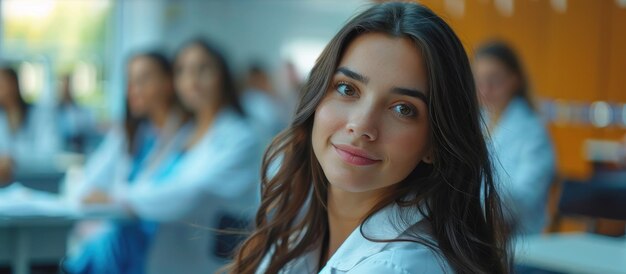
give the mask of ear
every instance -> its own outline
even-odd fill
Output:
[[[422,158],[422,161],[427,164],[432,164],[434,159],[433,152],[431,148],[428,153]]]

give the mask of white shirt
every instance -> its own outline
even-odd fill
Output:
[[[391,273],[405,274],[414,273],[434,274],[439,273],[453,273],[443,258],[424,245],[419,243],[406,241],[398,242],[376,242],[366,239],[361,232],[361,227],[365,236],[371,239],[385,240],[394,239],[412,239],[406,233],[408,229],[427,224],[417,210],[408,214],[404,214],[397,205],[393,204],[381,210],[352,232],[333,255],[319,273],[321,274],[342,273],[368,274]],[[321,250],[318,248],[287,264],[279,273],[317,273],[317,269]],[[264,273],[271,255],[267,255],[264,259],[256,273]],[[401,214],[407,218],[408,224],[400,218]]]
[[[546,214],[547,198],[550,185],[555,175],[555,156],[553,147],[548,133],[539,117],[522,98],[514,98],[506,108],[491,136],[493,160],[495,168],[496,180],[500,187],[501,194],[511,207],[513,215],[519,226],[519,235],[541,233],[546,223]]]

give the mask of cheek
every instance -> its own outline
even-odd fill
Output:
[[[341,129],[344,122],[344,116],[337,104],[327,100],[323,100],[317,108],[315,113],[312,134],[312,139],[314,150],[318,153],[321,148],[325,145],[328,140],[333,134]]]
[[[187,77],[184,79],[182,79],[177,82],[177,89],[178,93],[181,98],[182,99],[189,102],[196,101],[197,101],[197,97],[194,85],[194,79]]]
[[[157,84],[159,83],[150,83],[146,88],[144,94],[145,100],[151,105],[156,103],[162,100],[163,95],[161,89],[160,91],[161,87]]]
[[[394,173],[408,175],[420,162],[427,154],[430,148],[428,140],[429,132],[428,127],[424,125],[417,127],[402,127],[394,129],[387,129],[388,133],[394,132],[387,135],[391,137],[386,140],[385,145],[391,165],[395,171]]]
[[[215,74],[211,73],[212,74],[205,74],[205,78],[204,76],[200,81],[200,90],[202,94],[198,94],[201,96],[207,99],[212,100],[219,97],[221,88],[220,84],[219,79]]]

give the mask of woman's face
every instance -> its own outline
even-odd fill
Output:
[[[473,68],[475,76],[476,85],[480,95],[479,97],[482,104],[488,107],[504,107],[513,96],[519,87],[519,79],[498,59],[494,57],[483,56],[475,59]]]
[[[182,101],[191,111],[196,112],[201,109],[218,105],[221,99],[220,96],[221,84],[220,79],[221,77],[217,63],[212,56],[207,53],[205,49],[198,45],[191,45],[182,51],[177,59],[176,68],[176,88]]]
[[[426,100],[428,87],[427,75],[423,57],[419,49],[411,40],[404,38],[396,38],[378,33],[370,33],[359,36],[347,47],[324,98],[315,111],[312,138],[313,150],[331,186],[350,192],[363,192],[381,189],[399,182],[408,176],[421,160],[430,162],[429,120]]]
[[[128,90],[127,98],[130,112],[133,117],[144,117],[159,108],[167,107],[173,91],[172,86],[171,78],[162,71],[156,62],[148,57],[139,56],[133,59],[129,65]]]

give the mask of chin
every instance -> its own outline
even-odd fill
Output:
[[[357,193],[364,192],[371,190],[372,186],[367,184],[373,178],[361,178],[361,176],[356,176],[347,172],[339,172],[335,171],[335,174],[329,174],[332,176],[326,176],[332,186],[347,192]]]

